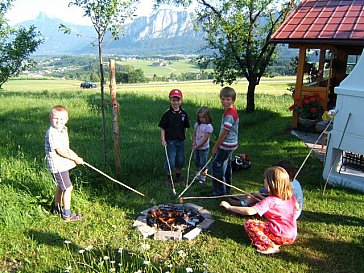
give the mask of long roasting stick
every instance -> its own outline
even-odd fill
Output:
[[[172,177],[172,172],[170,164],[167,150],[167,146],[164,146],[165,154],[168,167],[169,171],[170,179],[171,177],[171,183],[174,196],[175,194],[176,196],[176,191],[174,186],[173,175]]]
[[[186,187],[180,194],[177,198],[177,199],[181,197],[192,185],[196,179],[207,166],[212,159],[213,157],[212,155],[205,165],[194,177],[190,184],[187,184]]]
[[[241,189],[229,184],[214,177],[208,174],[205,175],[225,185],[235,189],[245,194],[258,201],[262,201],[261,200],[257,198],[253,195],[248,193]]]
[[[86,162],[84,162],[84,166],[85,165],[99,173],[106,177],[110,180],[125,187],[126,188],[140,195],[145,197],[145,194],[142,193],[136,190],[113,178],[103,172],[95,167],[91,165]]]
[[[230,194],[232,195],[228,195],[212,196],[197,196],[181,197],[179,198],[180,202],[183,202],[183,200],[196,199],[214,199],[230,197],[238,197],[246,195],[247,194]]]

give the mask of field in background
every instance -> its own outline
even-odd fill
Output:
[[[168,61],[164,60],[160,62],[147,60],[127,60],[123,61],[117,61],[116,63],[120,65],[131,65],[136,69],[140,68],[143,71],[145,76],[149,78],[152,78],[154,74],[161,76],[168,76],[172,73],[179,74],[188,72],[193,73],[201,73],[200,69],[197,64],[189,61],[177,60],[179,61]]]
[[[123,182],[146,194],[146,198],[141,197],[106,179],[88,168],[81,166],[71,171],[71,178],[75,185],[72,207],[84,215],[83,221],[78,223],[64,223],[60,218],[49,213],[52,203],[54,186],[45,167],[44,156],[44,135],[49,125],[48,110],[56,104],[65,104],[69,111],[70,119],[68,124],[71,146],[86,161],[114,177],[110,114],[112,110],[107,106],[107,121],[109,150],[107,167],[103,165],[99,89],[80,90],[78,81],[46,80],[12,80],[4,85],[0,94],[0,272],[112,272],[114,267],[116,272],[186,272],[190,268],[195,272],[237,273],[244,272],[325,272],[352,273],[361,272],[364,267],[363,254],[364,212],[364,198],[362,193],[344,189],[330,187],[323,196],[322,163],[314,156],[309,157],[298,178],[302,185],[305,196],[304,212],[299,222],[298,238],[294,245],[282,248],[282,252],[276,255],[266,256],[256,253],[243,229],[244,217],[229,213],[219,207],[219,200],[190,200],[196,204],[207,208],[213,215],[216,221],[210,230],[201,234],[195,240],[176,242],[172,241],[162,242],[144,239],[138,231],[132,228],[132,224],[140,212],[156,204],[178,202],[169,187],[164,184],[165,176],[163,171],[164,151],[160,142],[160,132],[157,124],[162,114],[168,107],[168,92],[172,87],[184,90],[184,106],[193,124],[196,111],[201,105],[207,105],[212,109],[214,130],[211,143],[216,142],[222,111],[218,96],[219,86],[208,82],[138,85],[120,85],[117,90],[120,107],[120,136],[122,171],[121,176]],[[262,81],[256,92],[256,112],[249,114],[244,112],[246,96],[246,81],[233,86],[238,92],[236,104],[240,115],[239,142],[238,153],[247,153],[252,159],[252,169],[234,173],[234,185],[247,191],[255,191],[262,186],[263,170],[279,159],[288,158],[300,167],[308,152],[308,148],[298,139],[290,134],[291,113],[288,109],[292,102],[291,94],[287,89],[293,83],[277,79],[273,81]],[[213,192],[208,182],[204,187],[192,186],[184,196],[206,196]],[[186,157],[190,155],[192,130],[187,130]],[[129,268],[120,267],[120,247],[126,258]],[[177,195],[185,188],[177,184]],[[109,101],[107,88],[105,100]]]

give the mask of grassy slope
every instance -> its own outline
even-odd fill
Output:
[[[180,87],[184,92],[185,99],[183,105],[193,122],[196,109],[201,105],[209,105],[212,109],[215,131],[211,141],[216,140],[222,110],[219,104],[218,91],[220,87],[213,84],[160,86],[135,86],[119,88],[121,157],[123,182],[145,193],[148,198],[143,198],[107,180],[84,166],[71,171],[71,177],[75,183],[73,206],[85,215],[84,221],[77,223],[66,223],[48,213],[52,200],[53,185],[45,167],[43,146],[44,134],[48,126],[48,111],[54,104],[63,104],[68,107],[70,114],[69,128],[71,145],[86,161],[114,176],[112,168],[105,168],[102,163],[101,121],[99,110],[100,98],[97,90],[80,90],[78,81],[10,81],[0,93],[0,179],[0,272],[63,272],[68,265],[72,265],[72,272],[83,272],[75,262],[82,260],[78,250],[93,244],[96,263],[104,255],[116,252],[119,247],[136,257],[136,262],[141,264],[144,259],[158,260],[161,267],[166,268],[164,263],[174,263],[173,272],[186,272],[185,267],[193,267],[195,273],[204,271],[202,264],[207,263],[209,272],[362,272],[364,267],[362,256],[364,224],[363,194],[349,190],[331,188],[322,196],[322,163],[311,155],[299,177],[305,196],[304,216],[299,220],[299,237],[293,246],[283,248],[280,254],[268,257],[260,255],[254,251],[243,229],[243,217],[227,213],[218,206],[219,200],[193,201],[213,212],[216,222],[212,228],[192,241],[172,242],[160,242],[143,239],[138,231],[131,228],[132,224],[139,212],[155,204],[175,202],[171,189],[165,186],[162,168],[164,156],[160,142],[157,124],[162,113],[168,107],[167,94],[170,89]],[[234,185],[249,191],[260,188],[264,169],[279,159],[288,158],[299,166],[308,152],[304,144],[289,133],[290,113],[287,109],[291,102],[290,94],[286,93],[287,83],[262,83],[258,88],[256,98],[257,111],[252,114],[244,113],[246,83],[235,86],[238,93],[237,106],[240,111],[239,152],[247,153],[252,159],[252,168],[234,174]],[[186,196],[208,195],[212,190],[209,184],[205,187],[191,187]],[[187,159],[190,152],[190,131],[186,147]],[[143,243],[151,244],[151,249],[146,252],[141,247]],[[73,242],[68,250],[63,244],[64,239]],[[178,257],[181,250],[187,253],[187,257]],[[183,190],[182,186],[177,185],[177,193]],[[134,272],[137,268],[130,268],[127,272]]]

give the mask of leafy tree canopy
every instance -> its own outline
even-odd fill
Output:
[[[106,131],[105,101],[104,84],[105,79],[103,65],[103,57],[102,50],[105,45],[104,40],[106,34],[110,32],[114,40],[118,39],[122,29],[122,25],[127,18],[132,18],[136,9],[136,5],[140,0],[127,0],[123,1],[117,0],[73,0],[69,2],[69,6],[77,6],[83,9],[85,16],[89,17],[97,34],[98,53],[99,57],[101,97],[102,126],[103,136],[104,165],[107,165],[107,154]],[[69,29],[62,25],[60,27],[65,33],[69,33]]]
[[[197,4],[196,13],[198,25],[206,34],[205,38],[208,43],[208,47],[214,50],[210,56],[203,56],[205,60],[213,63],[215,75],[215,82],[222,84],[226,83],[231,84],[238,78],[245,77],[248,81],[247,105],[246,109],[249,113],[255,110],[254,96],[256,84],[258,85],[261,77],[270,63],[274,60],[276,44],[269,43],[271,36],[283,22],[298,0],[223,0],[219,1],[211,0],[157,0],[157,3],[174,3],[178,5],[188,6],[192,3]]]
[[[1,1],[0,6],[0,78],[0,87],[13,76],[17,76],[21,72],[34,65],[34,61],[30,57],[31,54],[35,52],[37,48],[43,41],[40,33],[36,31],[36,27],[32,26],[28,28],[21,27],[16,29],[9,26],[5,17],[6,12],[11,8],[12,0],[7,0],[5,1]]]

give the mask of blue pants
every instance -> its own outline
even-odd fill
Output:
[[[194,152],[194,159],[195,167],[201,169],[205,166],[207,162],[207,158],[209,153],[209,148],[205,148],[207,149],[195,149]]]
[[[219,148],[216,154],[212,164],[212,176],[231,185],[232,183],[232,177],[231,158],[233,151],[234,150],[226,150]],[[229,194],[231,191],[231,187],[225,185],[213,179],[212,181],[213,191],[213,195],[220,195]]]
[[[179,169],[182,169],[184,165],[185,157],[184,140],[170,140],[172,141],[167,141],[167,152],[170,165],[172,172],[175,167]],[[166,159],[164,166],[165,171],[169,174],[169,170],[167,161]]]

